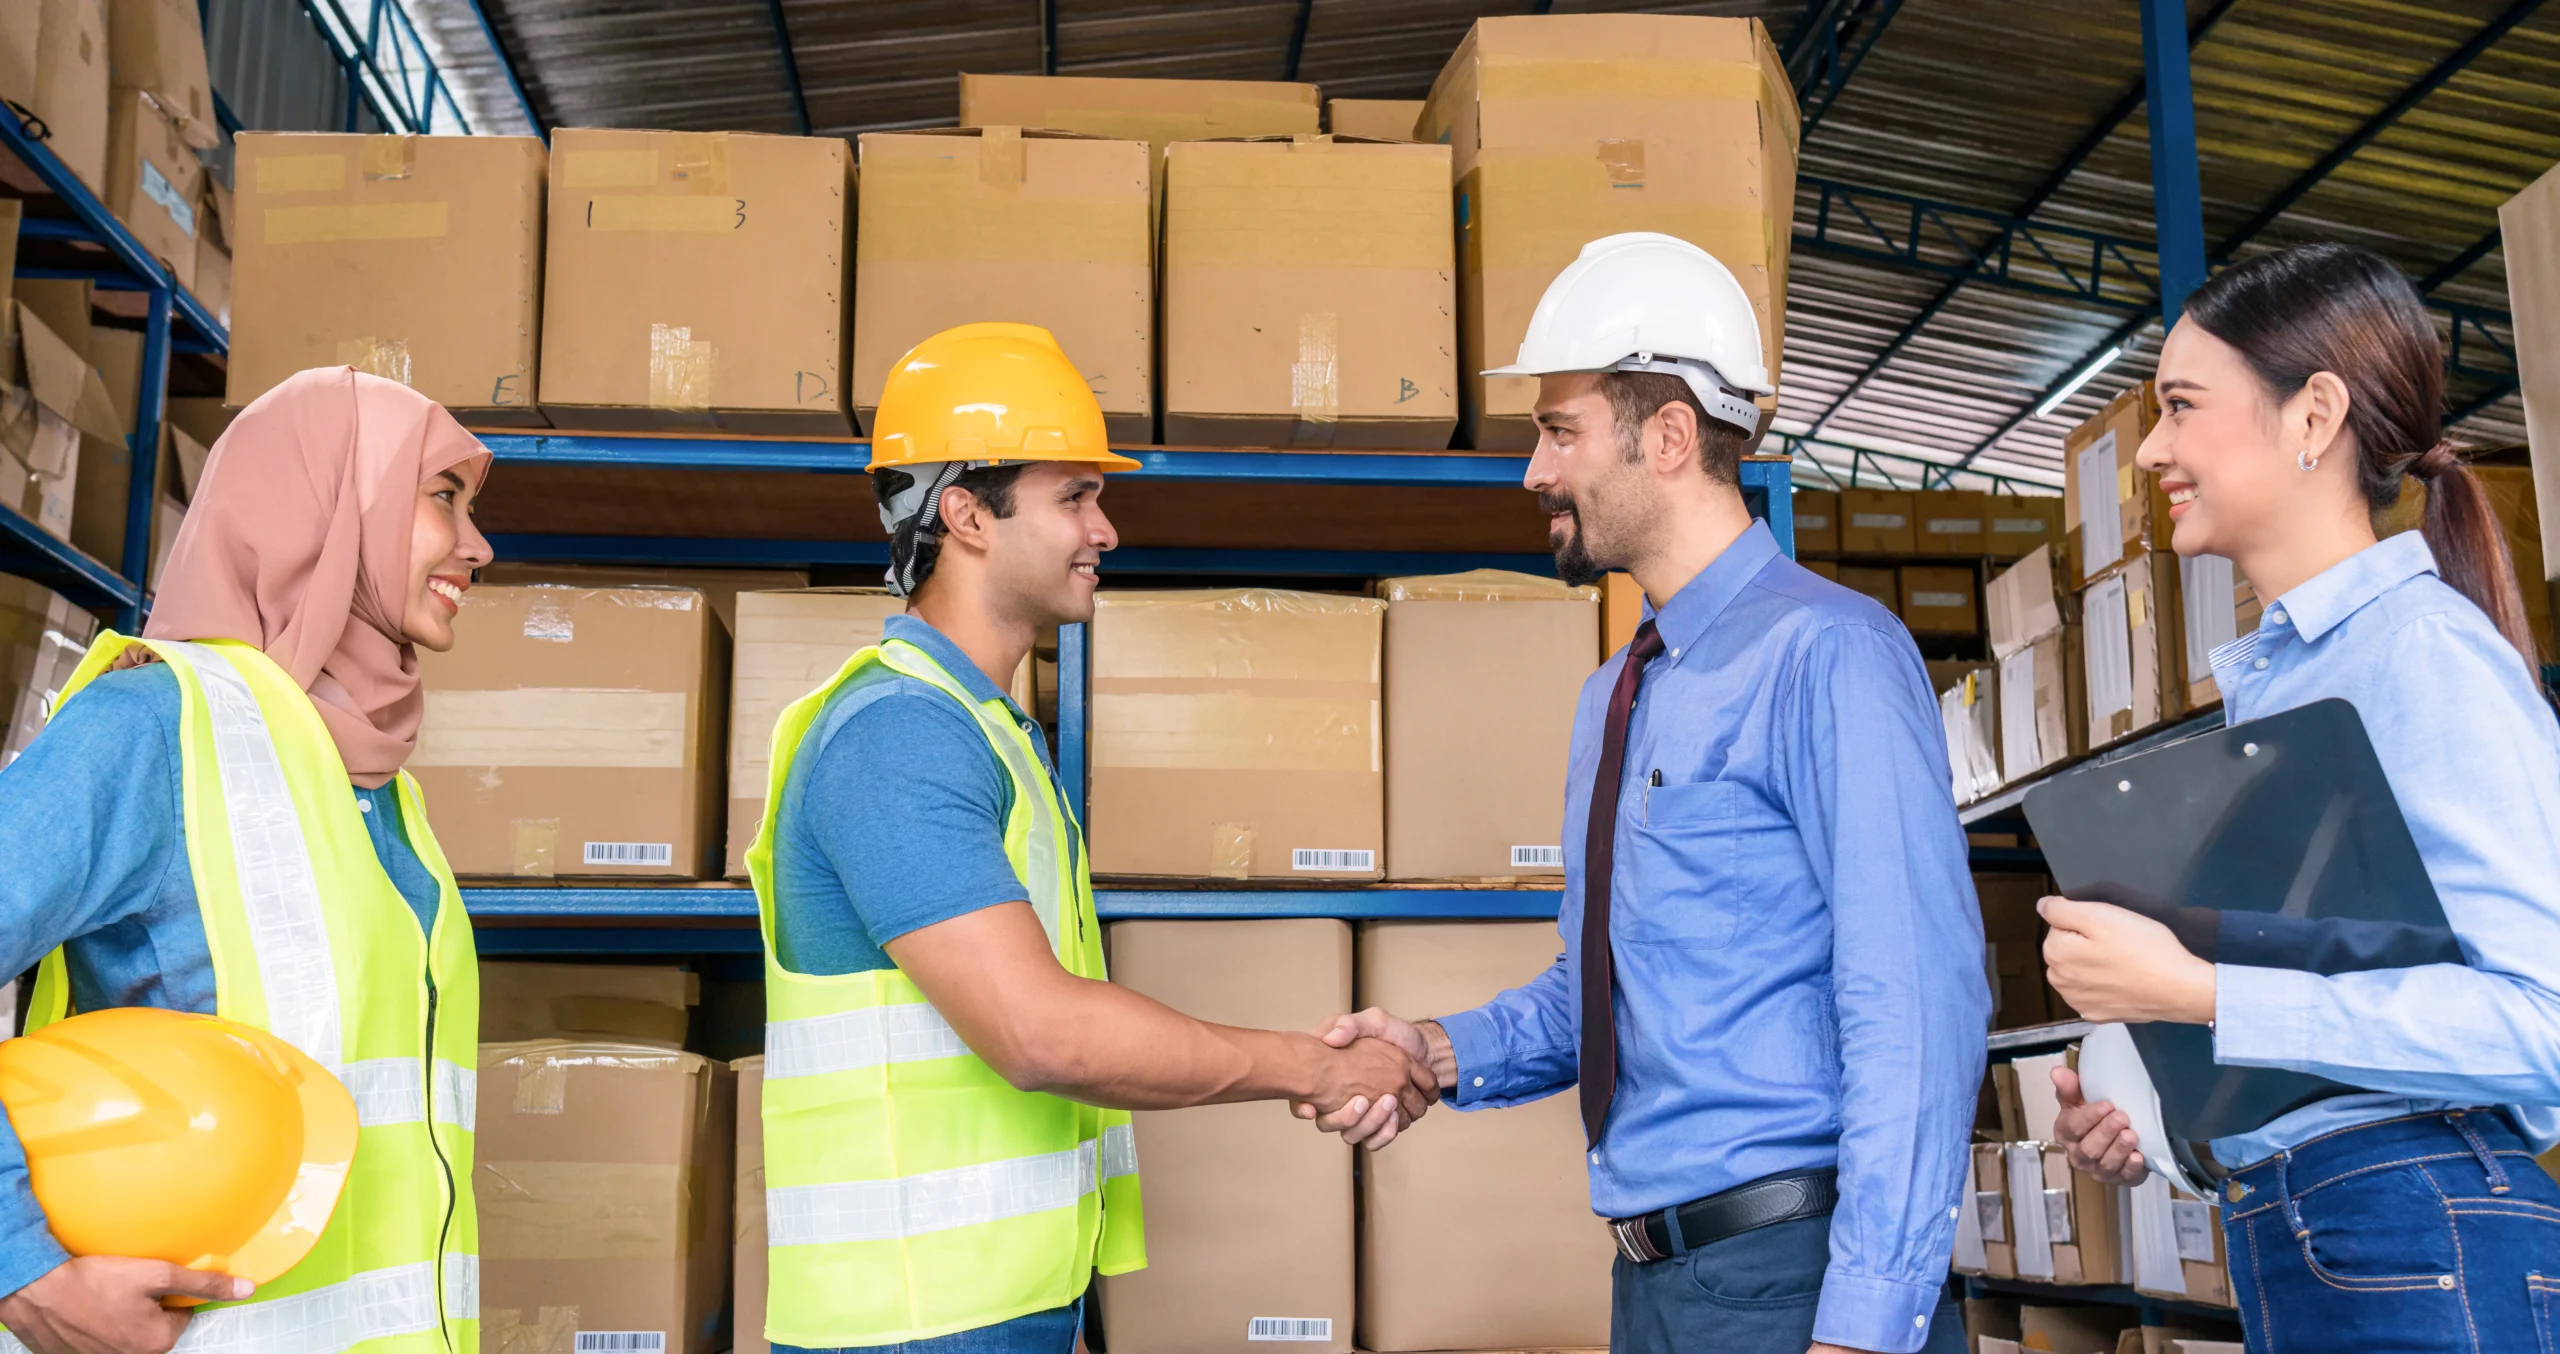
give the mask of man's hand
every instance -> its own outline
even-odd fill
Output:
[[[1434,1021],[1415,1025],[1377,1007],[1338,1017],[1316,1032],[1329,1047],[1346,1048],[1363,1039],[1390,1043],[1414,1061],[1437,1101],[1438,1092],[1456,1085],[1454,1053],[1447,1038]],[[1319,1130],[1343,1134],[1346,1142],[1378,1151],[1393,1141],[1414,1117],[1402,1114],[1400,1106],[1382,1102],[1366,1105],[1348,1105],[1329,1113],[1308,1102],[1295,1102],[1292,1107],[1297,1117],[1314,1121]]]
[[[1391,1142],[1402,1127],[1419,1119],[1440,1096],[1428,1070],[1394,1043],[1370,1037],[1354,1037],[1337,1046],[1327,1039],[1324,1045],[1332,1051],[1319,1057],[1323,1089],[1315,1099],[1292,1104],[1299,1118],[1316,1118],[1320,1128],[1344,1133],[1347,1142],[1376,1150]]]
[[[2064,1144],[2072,1168],[2112,1184],[2138,1186],[2148,1174],[2148,1165],[2138,1149],[2138,1139],[2127,1116],[2109,1101],[2085,1102],[2078,1072],[2066,1067],[2055,1067],[2051,1072],[2061,1108],[2054,1129],[2054,1139]]]
[[[167,1354],[188,1325],[188,1311],[164,1309],[161,1299],[174,1297],[208,1301],[244,1300],[255,1288],[248,1280],[214,1272],[191,1270],[160,1260],[94,1256],[73,1258],[0,1301],[0,1324],[37,1354]]]
[[[2067,1003],[2086,1020],[2105,1022],[2171,1022],[2208,1025],[2215,1017],[2216,968],[2186,950],[2166,926],[2140,914],[2108,904],[2047,897],[2037,907],[2051,928],[2042,948],[2050,982]]]

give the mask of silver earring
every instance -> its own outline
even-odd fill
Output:
[[[2308,473],[2316,470],[2317,462],[2310,454],[2308,447],[2297,451],[2296,463],[2299,470]]]

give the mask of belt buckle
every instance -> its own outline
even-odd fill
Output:
[[[1653,1246],[1644,1229],[1644,1217],[1613,1221],[1609,1225],[1618,1252],[1633,1264],[1648,1264],[1668,1258]]]

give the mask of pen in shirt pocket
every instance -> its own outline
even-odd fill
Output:
[[[1641,818],[1644,824],[1650,826],[1650,796],[1652,789],[1662,787],[1664,778],[1659,768],[1655,768],[1649,773],[1641,808]]]

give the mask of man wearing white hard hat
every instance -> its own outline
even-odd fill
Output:
[[[1568,776],[1562,957],[1541,976],[1477,1009],[1416,1024],[1377,1009],[1339,1019],[1327,1038],[1388,1037],[1427,1062],[1459,1109],[1520,1105],[1579,1083],[1593,1204],[1617,1240],[1611,1348],[1619,1354],[1961,1351],[1962,1323],[1945,1289],[1990,1014],[1979,913],[1947,779],[1938,710],[1914,644],[1892,613],[1796,565],[1745,509],[1737,467],[1771,393],[1757,314],[1732,273],[1705,251],[1670,236],[1634,233],[1593,241],[1544,293],[1514,364],[1485,374],[1537,377],[1539,442],[1524,483],[1547,508],[1558,569],[1571,582],[1626,569],[1650,603],[1635,640],[1583,686]],[[1320,1120],[1362,1138],[1378,1121]]]

